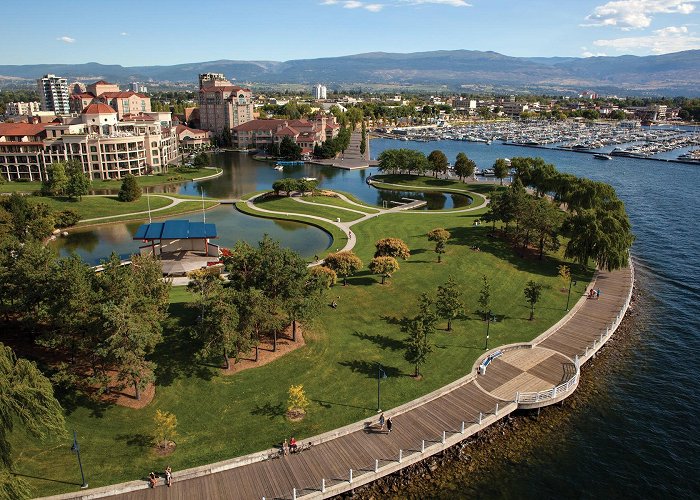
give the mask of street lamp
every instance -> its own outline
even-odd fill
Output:
[[[382,378],[387,378],[386,372],[384,371],[379,363],[377,363],[378,364],[377,381],[377,413],[381,413],[380,398],[380,382]]]
[[[571,294],[572,286],[574,286],[578,283],[574,280],[570,280],[570,284],[569,286],[567,299],[566,310],[567,312],[569,309],[570,296]]]
[[[80,449],[79,444],[77,440],[77,435],[74,429],[74,440],[72,445],[71,450],[77,454],[78,463],[80,468],[81,476],[82,480],[81,489],[85,489],[88,488],[88,484],[85,480],[80,454]]]
[[[492,311],[490,310],[488,311],[487,322],[487,326],[485,340],[485,346],[484,350],[488,350],[489,331],[490,323],[492,315]]]

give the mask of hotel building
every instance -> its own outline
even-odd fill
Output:
[[[220,73],[206,73],[199,76],[200,89],[199,96],[200,128],[218,135],[225,129],[230,130],[237,126],[253,119],[254,106],[251,89],[233,85]]]

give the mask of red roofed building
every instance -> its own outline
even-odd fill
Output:
[[[204,74],[199,77],[200,82],[199,101],[200,127],[211,132],[216,135],[220,135],[224,129],[230,130],[237,126],[253,119],[254,106],[251,89],[245,88],[233,85],[220,74]]]
[[[31,180],[37,180],[41,179],[44,164],[43,157],[44,145],[43,141],[46,137],[46,125],[42,124],[16,123],[0,123],[0,175],[9,180],[17,180],[21,178]]]
[[[92,93],[93,95],[98,96],[106,92],[119,92],[119,86],[116,84],[110,83],[103,80],[98,81],[88,85],[86,89],[88,93]]]
[[[182,149],[191,151],[210,146],[210,140],[211,132],[191,128],[184,125],[176,125],[176,132],[178,137],[178,141]]]
[[[329,139],[336,137],[339,131],[339,126],[336,122],[334,116],[328,117],[320,114],[312,120],[258,119],[249,121],[232,129],[232,138],[234,147],[241,149],[266,149],[272,143],[279,144],[284,137],[291,137],[302,149],[313,150],[315,145],[319,145]]]

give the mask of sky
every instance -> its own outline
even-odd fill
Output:
[[[458,0],[186,0],[98,0],[90,2],[69,3],[52,0],[3,0],[1,8],[5,35],[13,39],[0,54],[0,64],[80,63],[95,62],[127,66],[164,65],[225,59],[278,61],[336,56],[372,52],[412,52],[459,49],[493,51],[512,56],[578,57],[659,54],[700,48],[700,0]]]

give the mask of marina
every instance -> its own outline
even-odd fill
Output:
[[[570,120],[558,122],[526,120],[522,121],[506,121],[462,126],[424,127],[411,127],[379,133],[381,137],[407,141],[423,142],[443,140],[472,142],[490,145],[497,141],[503,144],[513,146],[545,148],[592,154],[601,154],[686,163],[700,163],[700,135],[694,130],[674,125],[643,127],[636,121],[609,122]],[[670,152],[679,152],[672,158],[662,158],[657,155]]]

